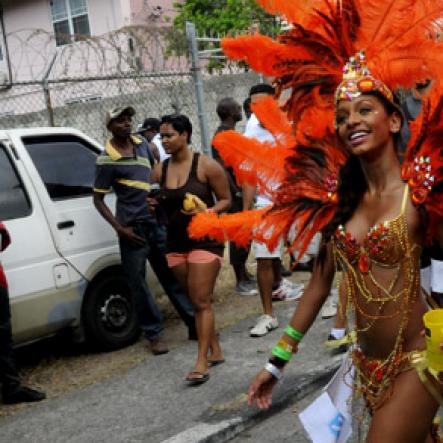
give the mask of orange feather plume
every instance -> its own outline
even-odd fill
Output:
[[[263,127],[264,126],[275,138],[277,143],[284,143],[289,145],[295,142],[294,129],[286,114],[282,110],[276,100],[269,96],[266,96],[251,105],[252,110],[257,117]]]
[[[212,141],[213,145],[218,151],[223,159],[225,165],[232,168],[239,184],[247,183],[252,186],[257,186],[259,193],[270,194],[277,183],[280,184],[284,173],[284,168],[285,160],[288,155],[285,147],[277,151],[274,144],[270,142],[262,143],[254,139],[249,139],[234,131],[224,131],[216,136]]]
[[[411,126],[411,139],[408,145],[402,169],[402,178],[409,183],[413,203],[424,206],[429,217],[429,222],[427,233],[429,241],[436,233],[443,216],[443,147],[442,143],[443,137],[443,89],[440,83],[435,83],[428,98],[423,101],[423,110],[420,116]]]
[[[360,28],[358,43],[361,48],[365,48],[368,63],[373,75],[382,81],[392,90],[402,87],[407,88],[413,87],[416,82],[440,77],[440,67],[443,60],[443,43],[438,40],[437,36],[441,31],[441,22],[443,7],[443,0],[393,0],[382,2],[375,0],[365,0],[362,10],[362,24]]]
[[[223,45],[228,56],[244,60],[259,72],[274,76],[279,94],[286,90],[291,89],[291,96],[284,107],[296,126],[305,111],[314,106],[333,106],[332,99],[334,90],[342,80],[342,66],[358,51],[364,49],[373,76],[381,80],[392,90],[412,87],[415,82],[431,78],[438,78],[443,60],[443,42],[437,36],[442,35],[443,0],[327,0],[308,2],[294,2],[282,0],[259,0],[259,4],[271,13],[285,16],[293,25],[293,29],[281,35],[278,42],[257,36],[226,40]]]
[[[260,5],[270,13],[285,17],[293,26],[275,40],[259,35],[255,35],[223,40],[222,45],[228,57],[246,62],[257,71],[274,78],[278,97],[288,90],[291,94],[280,110],[277,104],[269,100],[257,105],[253,110],[263,125],[271,131],[275,138],[274,144],[249,140],[234,132],[225,132],[215,136],[214,143],[227,165],[232,167],[239,181],[250,183],[272,198],[273,206],[264,212],[229,215],[215,218],[206,214],[199,215],[193,220],[191,231],[199,236],[209,232],[217,239],[228,238],[246,244],[248,236],[274,247],[282,236],[292,240],[292,247],[303,252],[316,232],[325,228],[335,215],[338,205],[335,188],[340,169],[346,161],[347,155],[337,141],[333,127],[334,104],[333,100],[334,92],[343,79],[343,67],[358,51],[364,50],[373,77],[382,81],[389,89],[408,88],[425,79],[440,79],[443,60],[442,24],[443,20],[443,0],[314,0],[305,2],[285,0],[257,0]],[[433,227],[438,217],[443,216],[443,156],[440,141],[443,137],[443,108],[442,91],[437,86],[425,107],[423,115],[414,127],[403,170],[405,179],[410,182],[413,197],[427,208]],[[420,167],[431,162],[432,169],[428,176],[415,174],[417,163]],[[425,182],[431,175],[434,182],[432,186]]]
[[[223,50],[227,57],[231,59],[245,62],[254,70],[267,76],[278,77],[290,74],[294,71],[294,67],[298,64],[300,65],[310,54],[301,48],[297,52],[290,46],[279,43],[269,37],[256,34],[254,35],[242,36],[235,38],[223,38],[221,45]]]
[[[319,6],[317,5],[322,2],[316,0],[290,1],[284,0],[256,0],[259,5],[267,12],[271,14],[284,17],[288,22],[292,23],[297,22],[302,23],[309,18],[310,15],[314,6]]]
[[[193,217],[188,227],[188,233],[191,238],[198,239],[205,237],[209,237],[220,242],[228,240],[234,241],[237,245],[246,247],[254,237],[256,229],[259,225],[266,212],[265,208],[258,210],[245,211],[233,214],[228,214],[217,216],[216,214],[204,212]]]
[[[336,194],[337,181],[340,169],[346,161],[347,154],[336,138],[335,133],[327,131],[321,138],[300,136],[292,154],[286,161],[286,176],[282,184],[273,196],[274,205],[272,209],[264,218],[262,231],[267,232],[271,226],[280,226],[277,230],[290,240],[293,248],[298,250],[301,257],[308,246],[313,236],[330,222],[335,214],[338,202]],[[292,224],[295,228],[295,235],[291,237]]]
[[[272,207],[261,211],[249,211],[244,213],[222,216],[216,219],[213,215],[199,215],[194,219],[190,228],[191,235],[196,237],[207,235],[218,240],[229,239],[243,246],[249,237],[264,243],[272,250],[277,246],[281,238],[289,240],[302,256],[314,235],[331,221],[337,208],[335,189],[340,168],[345,163],[347,156],[334,134],[318,123],[329,118],[330,113],[317,112],[311,123],[323,128],[316,137],[301,134],[296,137],[284,112],[280,110],[276,101],[271,98],[266,98],[258,102],[253,108],[262,124],[275,135],[275,143],[263,142],[247,138],[233,131],[222,132],[212,141],[227,165],[233,168],[237,181],[257,186],[259,193],[266,193],[273,201]]]
[[[280,109],[276,101],[268,96],[252,106],[261,124],[275,136],[275,142],[268,142],[262,143],[254,139],[247,138],[235,131],[225,131],[217,135],[213,140],[213,144],[223,158],[225,165],[232,168],[238,183],[246,183],[257,187],[259,193],[269,195],[273,194],[282,181],[285,175],[285,161],[291,153],[291,149],[295,142],[295,138],[292,133],[292,127],[284,113]]]

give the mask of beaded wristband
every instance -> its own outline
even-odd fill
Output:
[[[284,368],[285,366],[288,362],[276,356],[272,355],[269,359],[268,361],[275,366],[280,369]]]
[[[285,351],[282,349],[278,347],[274,347],[272,350],[272,355],[277,357],[287,362],[289,362],[290,361],[292,357],[292,353]]]
[[[301,333],[293,328],[292,326],[288,325],[285,329],[284,331],[287,335],[295,340],[300,342],[303,338],[304,336],[305,335]]]
[[[287,362],[291,361],[293,351],[293,347],[282,339],[280,339],[278,343],[272,350],[272,355],[273,355]]]
[[[283,372],[281,370],[271,363],[267,362],[264,368],[267,372],[271,373],[274,378],[280,381],[283,376]]]

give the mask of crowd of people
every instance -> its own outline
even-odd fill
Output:
[[[154,355],[162,355],[170,351],[163,337],[164,321],[146,279],[146,261],[148,261],[169,299],[187,327],[189,340],[197,340],[198,350],[195,365],[184,379],[191,384],[200,384],[208,380],[210,367],[224,362],[224,357],[215,328],[214,313],[211,303],[215,285],[223,260],[225,244],[210,239],[196,240],[189,238],[187,228],[193,216],[202,211],[217,213],[235,213],[272,204],[266,195],[259,195],[249,186],[238,183],[231,168],[226,167],[216,148],[212,150],[212,158],[191,149],[192,125],[188,117],[180,114],[166,115],[160,118],[147,117],[135,132],[133,126],[134,108],[129,105],[108,110],[105,117],[105,124],[111,135],[102,154],[97,160],[93,199],[96,209],[113,228],[118,238],[123,271],[132,297],[139,325]],[[235,276],[235,291],[240,295],[260,295],[263,312],[250,332],[251,337],[259,337],[278,327],[278,322],[272,311],[272,302],[278,300],[299,300],[304,287],[281,277],[290,273],[283,267],[284,241],[272,252],[263,244],[255,241],[247,247],[239,247],[233,242],[229,242],[229,260]],[[3,388],[3,399],[5,403],[42,400],[44,394],[21,385],[13,359],[9,302],[6,279],[2,273],[1,315],[0,378]],[[233,129],[246,116],[245,136],[259,140],[273,140],[272,135],[260,123],[251,110],[251,104],[264,95],[273,95],[275,91],[271,85],[259,84],[252,88],[242,107],[234,98],[227,97],[220,100],[215,109],[221,122],[214,135]],[[247,261],[252,249],[257,262],[257,277],[248,272]],[[117,197],[116,212],[112,212],[105,200],[105,195],[114,191]],[[2,250],[10,243],[6,228],[2,225]],[[308,261],[316,254],[315,247]]]
[[[365,307],[357,312],[359,346],[351,354],[360,380],[355,388],[363,394],[373,416],[368,441],[380,441],[390,434],[393,442],[400,435],[426,435],[436,412],[436,402],[411,370],[411,356],[422,347],[421,318],[426,310],[417,293],[422,285],[432,303],[440,303],[443,290],[440,271],[442,253],[438,242],[423,250],[424,240],[420,219],[409,198],[409,187],[402,182],[399,169],[405,150],[398,142],[401,131],[404,143],[409,137],[408,122],[415,119],[432,82],[426,82],[405,95],[401,103],[380,93],[362,94],[350,100],[338,101],[335,117],[338,137],[352,154],[341,171],[342,185],[337,192],[347,196],[352,193],[347,184],[362,191],[355,198],[359,201],[350,214],[337,216],[325,227],[322,238],[318,235],[313,238],[301,262],[313,264],[313,274],[307,288],[282,278],[282,261],[286,243],[282,236],[274,249],[255,239],[246,248],[229,241],[229,260],[235,275],[235,290],[242,295],[260,295],[263,312],[249,332],[252,337],[261,337],[280,325],[273,313],[273,300],[300,300],[291,321],[268,363],[251,384],[248,401],[263,408],[270,407],[272,389],[297,346],[329,295],[337,261],[347,277],[339,288],[340,308],[327,313],[323,317],[337,316],[328,340],[342,343],[348,327],[346,311],[350,300]],[[223,261],[225,243],[207,237],[200,239],[191,238],[187,229],[193,217],[202,213],[222,214],[269,208],[274,204],[272,195],[258,192],[254,186],[238,182],[233,168],[226,164],[214,145],[212,149],[212,158],[191,149],[192,125],[187,116],[178,114],[146,119],[136,133],[132,132],[135,109],[129,106],[112,109],[106,114],[106,124],[111,136],[97,161],[93,203],[101,215],[115,230],[118,236],[123,270],[133,298],[139,324],[155,356],[167,353],[169,349],[163,338],[163,319],[146,280],[146,260],[148,260],[160,283],[188,329],[188,339],[198,341],[198,350],[194,367],[184,378],[190,385],[201,384],[210,378],[210,368],[225,361],[215,324],[214,312],[211,302],[216,281]],[[0,373],[3,389],[3,401],[8,404],[42,400],[46,395],[21,384],[12,353],[10,317],[6,278],[2,270],[0,274],[1,337]],[[242,118],[242,107],[235,99],[228,97],[219,101],[216,111],[221,121],[215,135],[234,130]],[[375,220],[389,220],[371,225],[371,234],[376,231],[375,242],[380,238],[390,239],[389,245],[370,250],[368,270],[359,257],[356,269],[354,254],[367,254],[355,251],[354,244],[365,244],[367,235],[361,228],[372,215],[381,213]],[[274,145],[276,135],[267,130],[256,113],[250,112],[243,137]],[[243,107],[246,114],[264,97],[274,97],[275,89],[267,84],[259,84],[252,87]],[[397,411],[412,394],[416,400],[408,412],[420,411],[424,423],[411,427]],[[390,323],[374,326],[380,308],[370,306],[374,300],[387,308]],[[117,196],[116,214],[112,213],[103,197],[113,190]],[[257,276],[250,275],[246,265],[251,250],[257,262]],[[4,226],[0,225],[2,250],[8,246],[10,239]],[[404,271],[391,276],[388,271],[391,262],[400,264]],[[385,392],[395,377],[395,392]],[[372,285],[366,284],[364,276],[371,271]],[[400,343],[394,331],[399,328],[404,337]],[[387,286],[391,289],[380,297],[380,291]],[[400,313],[393,329],[393,316]],[[340,352],[347,350],[347,345],[341,344]],[[345,273],[348,268],[355,269],[351,275]],[[377,297],[373,293],[374,287],[379,289]],[[428,440],[436,438],[433,430]],[[421,258],[421,281],[418,276]],[[375,367],[379,369],[373,381]]]
[[[278,89],[264,83],[253,86],[243,108],[249,114],[244,135],[234,131],[242,116],[242,106],[232,98],[223,98],[216,108],[221,122],[213,141],[213,158],[191,150],[192,124],[186,115],[174,114],[146,120],[135,136],[132,131],[133,107],[121,107],[107,112],[106,125],[112,135],[97,163],[94,196],[94,205],[119,236],[122,263],[135,304],[139,323],[155,355],[169,352],[162,337],[163,321],[145,279],[146,258],[199,347],[194,367],[184,378],[189,384],[202,384],[210,378],[210,367],[224,362],[211,301],[224,254],[224,238],[238,241],[228,246],[238,294],[259,294],[263,312],[249,332],[252,337],[261,337],[280,326],[273,310],[273,300],[299,300],[296,309],[264,368],[256,376],[249,387],[248,402],[264,409],[271,405],[273,389],[328,298],[337,274],[341,275],[335,296],[341,305],[328,341],[350,346],[347,372],[351,373],[354,396],[363,400],[370,419],[366,442],[428,443],[441,441],[433,421],[443,397],[441,378],[426,356],[424,314],[442,304],[442,179],[443,88],[435,59],[440,57],[441,35],[430,35],[430,28],[442,22],[443,5],[424,11],[420,2],[413,3],[409,17],[392,13],[393,3],[387,10],[367,11],[354,2],[325,0],[325,9],[307,7],[288,35],[271,50],[268,37],[256,35],[224,42],[225,52],[273,74]],[[282,256],[289,243],[297,261],[310,264],[312,274],[306,288],[282,278]],[[257,289],[246,265],[250,251],[257,261]],[[114,189],[117,196],[116,215],[105,204],[104,195]],[[274,99],[285,85],[293,93],[283,107]],[[239,242],[238,229],[247,236],[251,243]],[[377,34],[386,27],[387,47]],[[25,391],[14,375],[14,392]],[[421,46],[420,54],[410,52],[418,41]],[[392,40],[391,32],[403,31]],[[279,169],[263,166],[268,161]],[[412,55],[420,61],[411,66]],[[411,37],[411,28],[420,30]]]
[[[224,243],[209,238],[194,240],[189,237],[188,226],[193,216],[201,212],[220,213],[236,213],[256,207],[263,207],[272,203],[266,195],[256,195],[256,190],[246,184],[238,183],[231,169],[226,167],[217,150],[213,146],[212,157],[191,150],[192,125],[188,117],[181,114],[166,115],[160,118],[147,118],[134,134],[132,119],[136,111],[131,106],[112,109],[106,115],[106,125],[111,134],[102,156],[98,157],[94,189],[94,203],[97,209],[118,234],[123,269],[134,300],[140,328],[149,342],[153,355],[168,353],[168,347],[162,335],[163,325],[162,317],[146,282],[145,261],[148,260],[168,296],[188,328],[190,338],[198,341],[198,351],[194,368],[186,375],[185,380],[191,384],[200,384],[208,380],[210,367],[225,362],[215,327],[214,312],[211,303],[215,285],[224,257]],[[282,240],[278,248],[271,251],[263,243],[253,242],[251,247],[239,247],[233,242],[229,242],[229,258],[236,280],[235,291],[241,295],[260,295],[263,312],[250,332],[251,337],[259,337],[278,327],[278,322],[272,311],[272,300],[298,300],[302,294],[303,286],[282,278],[284,244]],[[250,109],[250,105],[265,95],[275,95],[273,87],[266,84],[258,84],[251,88],[249,96],[243,103],[243,109],[248,118],[244,135],[257,140],[273,140],[272,135],[260,123]],[[216,110],[221,122],[214,135],[233,130],[243,118],[242,107],[234,98],[228,97],[219,100]],[[112,214],[103,197],[112,190],[117,194],[116,214]],[[251,248],[257,261],[257,278],[246,269]]]

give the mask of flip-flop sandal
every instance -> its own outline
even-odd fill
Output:
[[[216,360],[212,360],[208,359],[208,366],[211,367],[212,367],[223,364],[225,361],[225,359]]]
[[[192,371],[186,376],[185,381],[191,385],[197,385],[202,384],[209,380],[210,376],[209,372],[203,373],[199,371]]]

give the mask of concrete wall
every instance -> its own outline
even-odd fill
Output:
[[[260,82],[260,76],[253,72],[247,72],[249,73],[215,76],[205,79],[205,109],[208,116],[210,135],[214,133],[220,122],[216,112],[217,103],[223,98],[228,97],[232,97],[241,105],[248,96],[250,87]],[[246,122],[244,114],[243,119],[237,126],[237,130],[243,132]]]
[[[134,118],[134,128],[147,117],[155,117],[174,112],[180,112],[189,116],[194,126],[193,146],[197,150],[201,150],[201,141],[194,85],[191,76],[178,76],[163,78],[152,78],[133,80],[106,81],[107,89],[116,91],[116,96],[89,103],[80,103],[66,106],[54,106],[54,113],[56,126],[70,126],[81,130],[97,140],[103,143],[108,135],[104,123],[104,116],[107,109],[120,105],[133,105],[138,113]],[[220,122],[215,111],[218,101],[228,95],[234,98],[241,104],[248,94],[250,87],[259,81],[258,75],[251,73],[214,76],[205,79],[205,105],[209,123],[209,129],[211,136]],[[23,127],[48,126],[48,113],[44,110],[39,112],[25,113],[19,115],[0,117],[0,129]],[[57,85],[51,92],[52,103],[63,102],[63,95],[71,85],[66,83]],[[244,121],[237,127],[240,131],[244,126]]]

